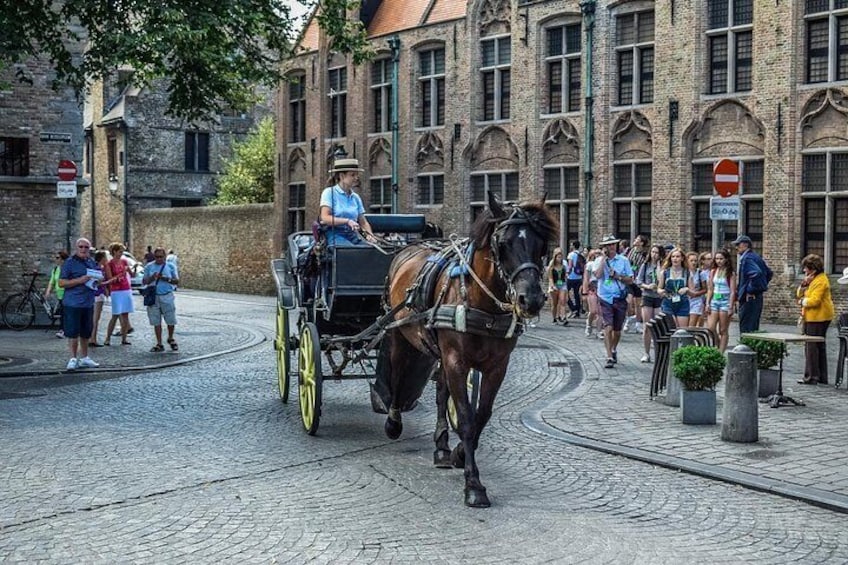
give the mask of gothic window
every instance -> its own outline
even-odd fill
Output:
[[[432,174],[421,174],[417,176],[418,188],[416,204],[422,206],[427,206],[440,205],[444,203],[444,173],[434,173]]]
[[[296,182],[288,184],[288,200],[287,207],[288,219],[287,226],[289,234],[305,230],[306,202],[306,184],[302,182]]]
[[[209,171],[209,134],[202,132],[185,132],[185,170],[189,171],[204,172]]]
[[[0,137],[0,175],[5,176],[29,176],[29,140],[26,138],[4,137]]]
[[[545,62],[547,74],[547,92],[548,104],[547,113],[552,114],[580,111],[581,93],[581,24],[577,23],[548,28],[546,32]]]
[[[304,142],[306,139],[306,129],[305,125],[306,119],[305,74],[296,74],[290,78],[288,85],[289,113],[289,143],[295,143]]]
[[[750,91],[752,87],[753,45],[753,0],[708,0],[707,52],[709,65],[708,93],[713,94]]]
[[[444,126],[445,116],[445,52],[443,48],[425,50],[419,53],[419,75],[420,103],[419,126],[424,127]]]
[[[558,245],[562,248],[565,243],[579,238],[579,166],[575,163],[569,164],[558,164],[551,166],[547,166],[543,169],[544,179],[544,189],[547,195],[546,204],[554,216],[558,219],[561,229]]]
[[[623,14],[616,18],[616,43],[618,98],[618,105],[648,104],[654,101],[654,11],[643,11]]]
[[[387,214],[391,212],[391,177],[371,177],[370,182],[370,192],[369,211],[372,213],[383,214]]]
[[[376,133],[390,131],[391,127],[392,101],[392,88],[391,81],[392,69],[391,67],[392,63],[390,59],[381,59],[372,63],[371,74],[371,83],[373,118],[372,131]]]
[[[631,240],[638,234],[651,235],[652,162],[645,162],[615,163],[613,169],[613,210],[614,214],[613,225],[614,233],[619,237]]]
[[[803,155],[802,186],[802,205],[803,230],[802,235],[803,255],[814,253],[821,255],[832,273],[841,273],[841,269],[848,263],[848,153],[843,150],[811,153]]]
[[[329,90],[328,95],[330,107],[330,133],[333,138],[346,137],[346,108],[347,86],[347,71],[346,67],[328,69],[328,84]]]
[[[806,0],[805,5],[806,43],[806,82],[813,83],[848,80],[848,0]]]
[[[481,40],[481,66],[480,70],[482,89],[482,121],[508,120],[510,116],[511,64],[511,36],[494,37]]]
[[[519,190],[518,173],[514,171],[506,172],[492,172],[472,173],[471,178],[471,221],[473,222],[485,208],[488,201],[486,194],[490,191],[495,194],[502,203],[511,203],[517,201],[519,197]]]

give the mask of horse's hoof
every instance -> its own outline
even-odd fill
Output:
[[[465,457],[464,450],[461,449],[461,444],[451,452],[450,459],[451,463],[454,468],[465,468]]]
[[[446,450],[438,449],[434,451],[433,458],[434,466],[438,468],[452,468],[451,457],[451,453]]]
[[[466,487],[465,492],[465,504],[470,507],[477,508],[487,508],[491,506],[491,504],[486,494],[486,490],[483,486],[479,489],[471,489]]]
[[[385,432],[388,438],[394,440],[399,438],[403,430],[402,422],[395,421],[390,418],[387,418],[385,424]]]

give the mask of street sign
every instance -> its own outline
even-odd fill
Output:
[[[57,184],[57,198],[76,198],[77,194],[77,181],[58,181]]]
[[[740,198],[737,196],[732,196],[728,197],[710,197],[710,220],[738,221],[740,214]]]
[[[60,160],[58,167],[58,176],[61,181],[72,181],[76,178],[77,174],[77,168],[74,162],[69,160]]]
[[[716,192],[723,197],[728,197],[738,194],[739,186],[739,164],[735,161],[728,159],[722,159],[715,164],[713,174],[713,182]]]
[[[41,132],[39,135],[39,141],[46,143],[71,143],[72,137],[70,133],[48,132]]]

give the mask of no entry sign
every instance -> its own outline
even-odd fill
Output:
[[[713,182],[716,192],[723,197],[728,197],[737,194],[739,189],[739,166],[737,162],[729,159],[722,159],[715,164],[713,175]]]
[[[75,179],[77,175],[77,168],[74,162],[69,160],[60,160],[58,167],[58,178],[62,181],[71,181]]]

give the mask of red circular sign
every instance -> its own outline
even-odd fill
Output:
[[[713,175],[713,182],[716,192],[723,197],[728,197],[737,194],[739,189],[739,166],[737,162],[729,159],[722,159],[715,164]]]
[[[77,168],[74,162],[69,160],[60,160],[58,167],[58,178],[62,181],[72,181],[76,178],[77,174]]]

